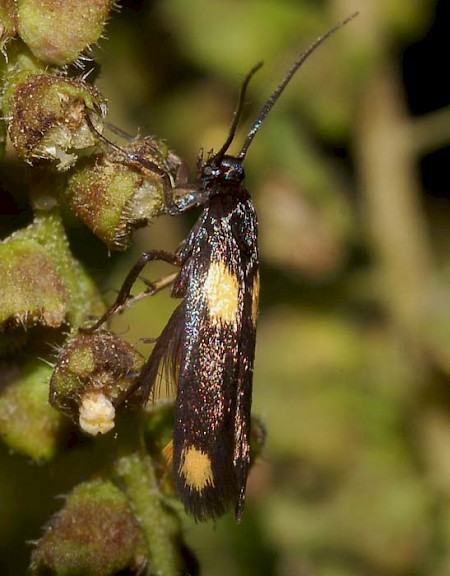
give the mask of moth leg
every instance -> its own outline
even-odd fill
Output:
[[[159,175],[162,181],[164,198],[165,212],[172,216],[180,214],[190,209],[203,203],[203,196],[196,186],[187,183],[188,171],[187,164],[176,155],[172,156],[180,161],[175,178],[175,185],[173,184],[169,173],[162,169],[150,160],[136,153],[129,152],[125,151],[113,144],[115,150],[119,150],[125,157],[130,164],[138,165],[146,169]],[[100,135],[103,140],[109,141]]]
[[[111,132],[129,142],[133,142],[139,139],[140,138],[139,134],[138,136],[133,136],[127,132],[126,132],[120,128],[108,122],[104,122],[104,126],[106,126],[110,132]]]
[[[88,113],[84,116],[90,129],[103,144],[115,151],[125,164],[126,163],[141,166],[159,175],[162,179],[164,188],[168,187],[172,189],[172,185],[169,174],[155,163],[148,159],[143,157],[139,154],[127,151],[110,140],[100,133],[94,125]]]
[[[161,250],[152,250],[154,251],[144,252],[131,269],[124,281],[115,301],[112,305],[94,325],[89,328],[89,331],[95,331],[107,321],[114,314],[126,306],[129,301],[133,301],[137,299],[141,299],[143,296],[132,297],[131,293],[131,289],[138,278],[142,270],[149,261],[163,261],[178,266],[179,264],[177,255]],[[173,274],[153,283],[146,281],[148,288],[143,294],[148,295],[152,295],[161,290],[170,284],[169,278],[175,279]]]
[[[179,272],[176,272],[165,276],[154,282],[151,281],[141,276],[141,279],[148,288],[135,296],[130,295],[126,303],[127,307],[137,302],[150,295],[153,295],[162,290],[173,283],[177,276],[178,276]]]
[[[178,167],[175,179],[175,185],[172,181],[169,173],[152,161],[137,153],[127,151],[111,141],[98,131],[93,124],[89,114],[85,115],[89,128],[104,145],[112,149],[123,162],[131,165],[138,166],[157,174],[161,179],[163,187],[164,201],[167,215],[177,215],[195,206],[199,205],[201,199],[201,195],[196,187],[188,184],[188,168],[187,163],[174,153],[171,153],[171,159],[178,163]],[[177,199],[173,196],[176,191]]]

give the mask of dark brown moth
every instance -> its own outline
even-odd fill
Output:
[[[173,187],[167,175],[158,167],[134,154],[126,154],[127,161],[157,172],[164,181],[166,212],[174,216],[194,207],[201,207],[202,211],[187,239],[174,254],[157,250],[145,252],[129,273],[113,306],[96,324],[95,329],[129,300],[132,286],[147,262],[160,259],[179,267],[171,292],[173,297],[182,299],[158,339],[135,384],[147,400],[154,389],[158,379],[164,371],[176,385],[175,422],[173,436],[173,473],[177,492],[187,512],[199,520],[218,517],[233,507],[238,521],[242,518],[250,460],[250,423],[254,356],[260,282],[258,246],[258,223],[252,200],[244,184],[245,175],[243,163],[252,141],[272,108],[296,72],[314,50],[331,35],[354,18],[355,13],[318,38],[292,65],[279,85],[266,102],[248,133],[239,153],[235,157],[227,154],[236,132],[248,83],[261,64],[253,68],[243,82],[238,103],[227,139],[219,151],[198,160],[196,184],[188,188],[184,182]],[[155,285],[148,290],[153,293],[160,288]]]

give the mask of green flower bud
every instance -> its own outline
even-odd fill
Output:
[[[59,442],[61,430],[64,424],[62,416],[48,404],[48,384],[52,369],[36,358],[28,362],[8,367],[2,366],[2,387],[0,395],[0,434],[2,441],[14,450],[24,454],[36,460],[51,460],[55,455]]]
[[[150,219],[162,214],[164,205],[164,192],[161,177],[157,174],[136,164],[127,163],[125,155],[112,149],[108,154],[84,160],[84,164],[77,165],[77,169],[69,179],[65,192],[67,202],[76,215],[112,250],[125,249],[129,244],[134,230],[147,224]],[[147,138],[128,145],[121,150],[125,152],[133,152],[153,162],[170,174],[176,168],[177,162],[162,142]]]
[[[0,0],[0,52],[5,53],[5,46],[8,41],[16,35],[17,31],[17,8],[15,0]]]
[[[34,326],[58,328],[67,323],[74,329],[79,326],[88,316],[102,314],[104,307],[96,287],[81,265],[70,252],[64,229],[58,210],[37,211],[33,224],[16,232],[0,243],[0,326],[0,332],[8,332],[13,337],[19,337],[25,331],[19,329],[12,332],[13,328],[22,327],[26,330]],[[39,191],[35,189],[36,204],[51,204],[51,198],[40,197]],[[41,183],[45,188],[45,178]]]
[[[53,517],[43,537],[38,541],[32,554],[31,573],[36,576],[45,574],[64,575],[72,574],[101,575],[124,573],[138,573],[146,563],[147,548],[144,534],[126,495],[109,481],[96,480],[81,484],[75,488],[68,498],[63,509]]]
[[[35,56],[44,62],[58,66],[62,66],[76,60],[85,49],[99,40],[114,0],[18,0],[18,27],[20,36],[28,46]]]
[[[7,332],[17,326],[28,327],[38,325],[58,328],[64,321],[69,308],[70,297],[67,288],[61,280],[57,264],[47,249],[32,238],[27,238],[22,236],[12,236],[0,244],[0,268],[2,272],[0,276],[0,331]]]

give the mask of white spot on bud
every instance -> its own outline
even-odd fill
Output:
[[[104,434],[110,431],[115,425],[115,409],[112,403],[103,393],[97,392],[90,392],[85,395],[82,400],[79,411],[79,424],[81,429],[85,432],[91,435]]]

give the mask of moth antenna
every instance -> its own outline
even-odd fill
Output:
[[[219,151],[215,154],[215,158],[216,158],[220,161],[225,154],[233,140],[238,126],[242,111],[246,92],[249,83],[254,74],[262,67],[263,63],[259,61],[250,71],[245,78],[241,86],[236,107],[233,116],[232,124],[231,124],[227,138],[225,142]]]
[[[328,38],[356,17],[360,12],[355,12],[320,36],[306,49],[292,65],[281,82],[266,102],[262,108],[257,119],[248,133],[241,150],[236,158],[242,161],[244,160],[249,147],[268,114],[294,75],[311,54]],[[246,79],[248,84],[249,77]]]

